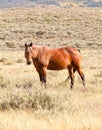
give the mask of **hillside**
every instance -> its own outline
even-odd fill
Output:
[[[51,46],[66,46],[66,45],[79,47],[80,48],[102,48],[102,9],[100,8],[62,8],[50,6],[43,7],[37,6],[34,8],[21,8],[1,9],[0,12],[0,47],[5,48],[18,48],[23,46],[25,42],[29,42],[31,41],[37,44],[45,44]]]
[[[102,5],[102,0],[1,0],[0,3],[0,8],[2,8],[15,7],[20,6],[29,7],[37,5],[35,4],[50,5],[54,5],[59,6],[70,7],[77,6],[75,5],[79,6],[84,7],[82,6],[93,7],[101,7]]]

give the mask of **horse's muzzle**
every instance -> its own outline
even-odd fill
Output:
[[[28,60],[27,65],[30,65],[31,63],[31,61],[29,61]]]

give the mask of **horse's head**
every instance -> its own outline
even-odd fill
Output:
[[[32,47],[33,43],[32,42],[29,44],[25,43],[25,57],[27,61],[27,64],[30,65],[33,57]]]

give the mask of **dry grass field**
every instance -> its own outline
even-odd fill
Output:
[[[1,9],[0,12],[0,130],[101,130],[102,128],[102,8],[58,8],[48,6],[44,8],[40,7],[30,8],[23,8]],[[55,71],[47,71],[47,89],[41,86],[38,75],[33,65],[27,66],[26,61],[24,57],[24,43],[32,41],[36,44],[42,44],[47,45],[52,47],[67,46],[74,46],[80,48],[83,59],[82,61],[82,65],[86,78],[86,87],[83,87],[80,77],[76,72],[75,77],[75,84],[72,91],[70,88],[70,81],[62,82],[67,78],[68,74],[67,70]]]

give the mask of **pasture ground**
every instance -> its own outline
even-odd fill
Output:
[[[40,84],[38,75],[33,65],[27,66],[24,57],[23,59],[24,51],[8,51],[10,52],[2,51],[1,50],[0,55],[6,58],[0,64],[0,81],[1,85],[0,92],[1,90],[0,101],[0,106],[1,110],[0,115],[0,129],[11,130],[11,129],[15,130],[19,129],[20,130],[34,129],[43,130],[73,130],[100,130],[102,127],[102,86],[101,88],[102,82],[102,64],[100,60],[102,52],[102,50],[82,50],[81,52],[83,56],[83,60],[82,64],[83,68],[86,78],[86,87],[84,88],[79,76],[76,72],[75,77],[75,84],[73,90],[70,90],[70,82],[63,82],[66,78],[68,74],[67,70],[57,71],[47,71],[47,78],[48,80],[47,85],[48,89],[44,89]]]
[[[71,9],[53,9],[49,8],[41,10],[41,8],[31,9],[8,9],[0,11],[0,19],[1,17],[0,26],[0,39],[1,43],[0,54],[0,130],[101,130],[102,128],[102,59],[102,39],[101,35],[102,21],[102,17],[101,8],[89,9],[77,9],[79,8]],[[86,78],[86,87],[83,87],[80,77],[76,72],[75,77],[75,84],[72,91],[70,89],[70,81],[62,82],[67,78],[68,74],[67,70],[55,71],[47,71],[47,90],[40,84],[38,75],[33,65],[27,66],[26,61],[24,57],[24,50],[23,46],[25,41],[30,40],[35,42],[39,41],[39,44],[43,43],[47,45],[55,47],[62,46],[75,46],[80,48],[83,59],[82,61],[82,65]],[[69,29],[67,33],[65,27]],[[64,22],[63,18],[67,18]],[[44,31],[39,33],[39,30]],[[83,17],[83,11],[85,15]],[[54,21],[51,19],[55,18]],[[5,16],[3,18],[2,14]],[[30,28],[25,28],[25,26]],[[19,27],[22,25],[22,28]],[[69,37],[67,37],[68,33]],[[51,13],[51,15],[48,14]]]

